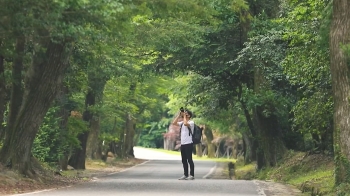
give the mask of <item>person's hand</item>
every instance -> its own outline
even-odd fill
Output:
[[[183,117],[186,118],[187,118],[187,114],[188,115],[186,111],[183,113]]]

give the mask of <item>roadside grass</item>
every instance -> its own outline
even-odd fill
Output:
[[[286,182],[286,183],[294,185],[298,187],[304,192],[313,192],[314,194],[321,195],[333,195],[332,190],[333,192],[334,182],[333,171],[327,170],[319,170],[311,172],[308,172],[306,176],[305,173],[298,176],[287,181]]]
[[[308,154],[304,152],[296,152],[290,151],[282,162],[278,166],[277,168],[273,168],[269,169],[267,177],[273,180],[293,185],[299,188],[303,192],[309,193],[312,195],[317,195],[321,196],[328,195],[335,195],[333,187],[335,183],[333,174],[334,172],[334,165],[333,160],[331,157],[321,154]]]
[[[82,170],[76,170],[71,168],[66,171],[59,171],[56,164],[43,163],[35,162],[37,164],[33,164],[35,171],[37,175],[35,179],[32,179],[22,175],[0,164],[0,195],[8,195],[26,193],[30,192],[43,190],[60,188],[73,185],[79,183],[88,182],[92,180],[94,176],[103,176],[112,173],[118,172],[130,167],[144,162],[144,160],[133,159],[131,158],[127,159],[123,159],[112,157],[108,157],[106,162],[99,160],[86,160],[85,165],[86,168]]]
[[[85,169],[79,169],[77,170],[69,167],[68,170],[62,171],[60,171],[60,174],[65,177],[74,178],[78,178],[81,180],[85,181],[89,181],[91,177],[98,174],[112,172],[120,171],[124,169],[132,166],[139,163],[143,162],[142,160],[130,159],[123,159],[112,157],[108,157],[106,161],[100,160],[94,160],[86,159],[85,164]]]
[[[249,164],[245,165],[241,164],[236,164],[235,173],[234,175],[235,179],[250,180],[255,178],[256,174],[256,165],[254,164]],[[228,169],[227,168],[225,171],[227,170],[227,174],[228,173]]]
[[[309,155],[303,152],[294,152],[290,151],[282,161],[276,167],[270,168],[266,168],[257,173],[255,169],[255,163],[245,165],[244,166],[240,160],[236,165],[235,179],[243,179],[247,180],[251,179],[268,180],[272,180],[276,182],[293,185],[299,189],[304,193],[309,195],[326,196],[335,195],[334,186],[334,175],[333,177],[334,166],[332,158],[328,156],[320,154],[313,154]]]

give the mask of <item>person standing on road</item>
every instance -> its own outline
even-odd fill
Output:
[[[180,131],[181,143],[181,155],[184,172],[183,176],[178,179],[181,180],[194,180],[194,163],[192,158],[193,146],[192,136],[194,128],[194,124],[195,124],[193,120],[191,120],[192,114],[192,112],[188,110],[183,110],[185,109],[181,108],[179,114],[174,120],[172,123],[173,125],[177,125],[181,127]],[[188,165],[190,165],[190,175],[188,175]],[[183,117],[183,121],[179,121],[179,117]]]

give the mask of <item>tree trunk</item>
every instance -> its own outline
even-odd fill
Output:
[[[0,141],[3,139],[4,135],[4,128],[3,123],[4,115],[6,108],[6,86],[5,75],[4,62],[4,58],[1,53],[0,56]],[[0,45],[1,47],[1,42]]]
[[[243,148],[244,160],[244,164],[248,164],[251,163],[252,159],[252,153],[251,148],[252,150],[252,145],[250,137],[248,133],[247,132],[243,132],[242,134],[243,138]]]
[[[235,159],[237,159],[239,154],[242,152],[240,151],[242,151],[240,142],[243,140],[239,139],[241,138],[235,137],[233,138],[233,142],[231,146],[231,154],[230,156]]]
[[[88,135],[88,131],[85,131],[85,132],[78,135],[78,139],[80,142],[80,148],[75,149],[68,162],[69,165],[76,169],[85,169],[85,168],[86,148]],[[85,121],[84,117],[85,115],[83,115],[83,118]],[[85,114],[85,112],[83,113]]]
[[[12,70],[12,85],[11,96],[10,105],[7,123],[7,127],[6,130],[11,131],[14,124],[22,102],[23,97],[22,80],[23,60],[25,45],[25,40],[23,36],[19,36],[21,37],[17,38],[15,52],[16,50],[16,54],[15,59],[13,63]]]
[[[9,130],[5,138],[4,144],[0,152],[0,159],[2,163],[10,162],[15,170],[17,170],[22,174],[33,177],[34,172],[31,163],[31,151],[33,142],[44,117],[54,99],[61,84],[64,73],[69,64],[68,59],[69,56],[66,52],[65,44],[49,41],[44,55],[39,52],[34,57],[32,65],[26,74],[25,83],[25,88],[21,106],[11,130]]]
[[[63,85],[62,86],[57,97],[57,100],[59,104],[60,109],[59,114],[60,121],[59,125],[60,129],[60,134],[62,138],[62,135],[66,135],[68,131],[67,125],[68,123],[68,119],[70,115],[70,111],[66,106],[68,98],[67,93],[68,95],[68,87],[67,87]],[[69,154],[69,152],[68,150],[61,153],[63,154],[60,156],[58,161],[61,169],[63,170],[67,170]]]
[[[85,162],[86,156],[87,142],[90,128],[87,129],[89,130],[83,131],[85,132],[78,134],[78,138],[80,142],[80,148],[76,148],[70,158],[68,162],[69,165],[76,169],[85,169]],[[90,91],[86,94],[85,101],[85,110],[83,114],[83,120],[89,124],[88,128],[89,127],[91,127],[91,120],[93,117],[93,113],[89,110],[89,106],[91,106],[95,104],[95,94],[91,91]]]
[[[168,137],[163,137],[163,141],[164,143],[163,145],[165,150],[174,150],[176,145],[176,142],[172,139],[171,139]],[[170,130],[169,126],[168,125],[167,132],[168,134]]]
[[[350,113],[349,96],[350,98],[349,64],[348,59],[350,55],[345,53],[350,51],[349,50],[345,51],[343,47],[347,46],[349,49],[350,25],[350,2],[347,0],[333,0],[333,16],[330,35],[330,54],[331,64],[330,64],[334,102],[334,140],[335,162],[335,181],[338,186],[341,183],[350,183],[350,141]]]
[[[283,154],[285,148],[282,142],[282,138],[279,129],[279,125],[277,117],[274,113],[276,107],[270,103],[263,103],[264,105],[255,107],[254,112],[254,124],[257,129],[258,133],[258,143],[259,147],[256,153],[257,159],[257,169],[259,170],[265,167],[272,167],[276,165],[277,161],[278,155]],[[265,90],[269,90],[270,88],[269,83],[268,85],[261,69],[256,67],[254,71],[254,92],[258,94]],[[271,113],[267,116],[263,114],[264,110],[267,110]]]
[[[125,155],[129,156],[134,157],[133,149],[134,145],[135,127],[135,121],[133,117],[129,114],[127,114],[126,117],[126,126],[125,131],[126,129],[125,136],[125,146],[124,151],[125,149]]]
[[[126,116],[126,123],[124,135],[124,155],[128,156],[134,157],[134,150],[133,152],[135,133],[136,125],[135,118],[129,113],[127,113]],[[129,89],[130,102],[134,102],[135,100],[135,91],[137,87],[137,85],[134,81],[134,83],[131,83]]]
[[[202,157],[203,156],[203,152],[202,145],[201,143],[196,145],[195,144],[196,150],[196,156],[198,157]]]
[[[243,90],[241,85],[239,85],[239,87],[238,98],[244,113],[245,119],[246,119],[252,140],[252,142],[250,142],[251,146],[251,148],[249,149],[251,153],[250,155],[251,161],[255,161],[257,160],[256,153],[257,155],[258,141],[258,134],[254,125],[253,120],[247,106],[242,97]]]
[[[206,137],[207,141],[207,148],[208,154],[208,158],[214,158],[215,156],[215,146],[212,142],[214,138],[212,131],[212,129],[207,125],[205,126],[204,127],[204,133]]]
[[[257,165],[258,169],[261,169],[266,166],[271,168],[277,164],[277,159],[279,158],[284,154],[285,148],[284,144],[282,143],[282,139],[281,135],[279,131],[279,126],[277,116],[271,114],[267,117],[263,115],[263,110],[260,106],[255,109],[255,115],[256,127],[259,127],[259,148],[257,152],[257,156],[258,160]]]
[[[101,146],[102,144],[99,138],[100,130],[100,117],[98,112],[95,112],[90,115],[92,115],[90,121],[89,119],[90,124],[89,129],[89,134],[88,138],[87,143],[86,155],[88,159],[101,159],[102,157]],[[89,92],[93,97],[94,95],[94,102],[89,106],[95,106],[97,102],[98,103],[102,101],[103,93],[104,88],[106,83],[106,80],[101,77],[103,76],[95,75],[97,73],[90,73],[89,76],[89,85],[92,90]]]
[[[112,152],[115,156],[119,156],[120,158],[121,154],[120,151],[117,150],[120,149],[119,143],[118,145],[115,141],[113,141],[108,144],[107,151],[103,156],[106,156],[107,157],[109,151]],[[114,124],[112,130],[112,135],[113,133],[117,134],[116,128],[117,122],[117,117],[115,117],[114,120]],[[103,157],[102,158],[103,160]]]
[[[333,142],[333,128],[332,124],[334,123],[331,123],[331,126],[324,131],[322,135],[321,133],[321,143],[320,150],[324,153],[328,154],[329,153],[333,154],[334,152],[332,147],[331,149]]]
[[[317,133],[311,133],[312,140],[313,146],[312,145],[314,151],[315,150],[320,150],[321,144],[320,139],[320,135],[319,133],[315,134]]]
[[[100,152],[99,151],[99,142],[100,124],[100,117],[95,113],[90,121],[90,129],[88,137],[87,144],[86,155],[88,159],[101,159],[102,156]]]

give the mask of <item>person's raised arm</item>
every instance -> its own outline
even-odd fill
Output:
[[[181,112],[179,112],[179,113],[175,119],[173,120],[172,125],[179,125],[177,124],[179,117],[180,119],[181,113]]]

